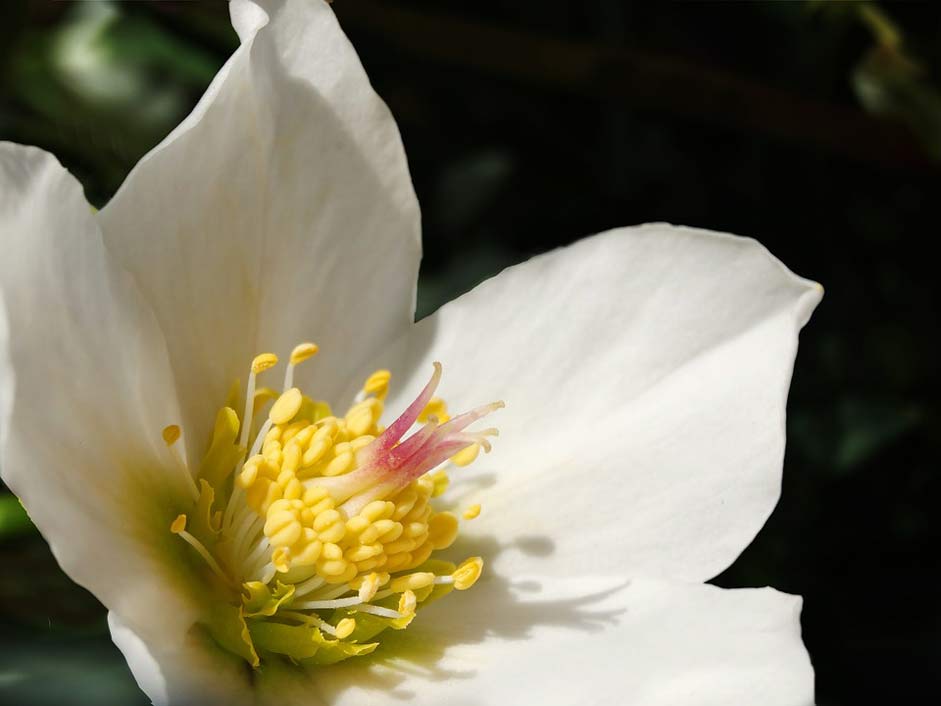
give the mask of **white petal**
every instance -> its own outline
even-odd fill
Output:
[[[338,706],[406,702],[415,706],[446,704],[457,706],[495,706],[536,703],[548,706],[629,704],[639,706],[720,706],[761,704],[765,706],[811,706],[813,702],[813,671],[800,637],[800,599],[768,589],[725,590],[710,586],[643,580],[613,584],[611,580],[582,578],[561,582],[520,581],[516,593],[497,580],[483,581],[465,594],[453,595],[421,612],[409,629],[391,636],[399,643],[394,651],[381,646],[372,658],[353,660],[311,674],[307,682],[296,674],[259,682],[260,703],[285,706],[323,703]],[[532,593],[541,582],[542,593]]]
[[[186,623],[187,608],[177,590],[181,579],[172,574],[169,526],[185,488],[181,472],[173,473],[160,431],[178,417],[164,345],[158,328],[127,276],[108,259],[94,216],[77,181],[43,151],[4,143],[0,145],[0,227],[4,254],[0,261],[0,279],[3,359],[0,369],[3,480],[19,496],[65,571],[128,621],[155,634]]]
[[[511,268],[419,323],[404,345],[408,348],[396,369],[408,371],[386,408],[397,411],[420,386],[435,359],[445,364],[440,392],[454,412],[501,398],[508,406],[480,424],[500,427],[493,454],[454,474],[455,495],[463,505],[480,502],[484,512],[466,531],[500,539],[503,550],[497,564],[512,570],[566,576],[577,572],[705,580],[727,567],[760,529],[778,499],[785,437],[784,413],[799,331],[820,298],[820,286],[796,277],[754,240],[665,225],[650,225],[608,232]]]
[[[178,643],[165,645],[157,651],[152,644],[147,644],[114,613],[109,613],[108,622],[113,640],[123,654],[138,684],[156,706],[205,706],[211,704],[234,706],[253,704],[253,692],[248,677],[247,664],[223,652],[195,634],[181,635]]]
[[[397,128],[386,106],[372,89],[356,55],[328,6],[321,1],[294,0],[257,6],[244,0],[231,7],[243,44],[218,75],[193,113],[138,165],[101,216],[108,245],[137,280],[165,332],[184,410],[191,454],[197,455],[218,407],[236,376],[244,379],[252,356],[266,349],[285,355],[296,343],[312,339],[321,345],[321,357],[305,367],[317,376],[317,394],[330,399],[342,383],[348,360],[361,361],[377,344],[411,324],[420,251],[419,214]]]

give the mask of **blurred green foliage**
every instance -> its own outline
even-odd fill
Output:
[[[12,538],[36,531],[20,502],[13,495],[5,494],[0,496],[0,540]]]
[[[426,254],[420,284],[419,317],[503,268],[533,254],[615,225],[660,219],[754,235],[798,272],[823,282],[829,292],[802,341],[789,408],[789,447],[781,505],[755,543],[717,582],[723,585],[772,585],[805,595],[804,634],[817,669],[820,706],[904,702],[941,686],[936,666],[941,630],[935,578],[939,569],[938,466],[941,438],[937,310],[941,294],[932,252],[936,226],[929,216],[940,185],[941,105],[936,81],[941,60],[941,9],[934,3],[632,3],[609,0],[537,0],[467,3],[456,0],[397,0],[382,7],[418,14],[370,19],[374,4],[340,0],[335,5],[379,90],[400,122],[424,216]],[[80,178],[93,204],[104,204],[134,163],[186,115],[237,42],[223,2],[30,2],[0,5],[0,138],[39,145],[53,152]],[[102,606],[64,576],[14,497],[0,496],[0,630],[0,702],[23,704],[132,704],[144,702],[107,634]],[[567,84],[524,50],[539,37],[557,37],[559,56],[600,56],[597,71]],[[486,66],[447,50],[456,38],[473,42],[479,27],[501,27],[518,41],[519,51],[491,52]],[[445,18],[447,31],[418,33],[412,18]]]

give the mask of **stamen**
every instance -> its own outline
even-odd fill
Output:
[[[250,433],[254,408],[256,380],[257,375],[277,364],[278,360],[277,356],[272,353],[263,353],[254,358],[248,380],[245,400],[245,406],[239,442],[240,446],[247,447],[248,437]]]
[[[339,639],[344,639],[353,633],[356,626],[356,621],[352,618],[343,618],[334,626],[315,615],[302,613],[294,611],[280,611],[278,615],[284,618],[297,620],[297,621],[315,626],[321,630]]]
[[[457,590],[465,590],[474,585],[481,575],[483,567],[483,561],[481,557],[471,557],[463,562],[452,575],[454,586]]]
[[[162,436],[168,447],[172,447],[181,435],[181,428],[177,425],[169,425],[163,429]]]
[[[372,395],[381,400],[387,395],[389,385],[391,378],[391,373],[389,370],[381,369],[374,372],[365,382],[362,391],[368,395]]]
[[[367,613],[381,617],[393,619],[400,619],[407,616],[395,610],[369,604],[362,604],[354,607],[353,609],[358,612]]]
[[[401,597],[398,606],[398,612],[404,616],[414,615],[417,607],[417,600],[416,596],[412,590],[406,590]]]
[[[284,424],[292,420],[299,410],[303,402],[303,397],[299,389],[295,387],[287,390],[277,399],[269,412],[269,418],[273,424]]]
[[[180,514],[171,524],[170,529],[171,533],[177,535],[195,549],[206,562],[216,575],[226,583],[231,585],[232,582],[203,544],[195,537],[185,530],[187,519],[186,514]]]
[[[481,504],[474,504],[467,508],[463,513],[463,517],[467,520],[472,520],[476,518],[480,515],[481,509]]]
[[[377,592],[380,584],[379,575],[374,572],[364,579],[358,591],[358,596],[362,603],[366,603],[373,599]]]
[[[385,399],[388,393],[389,385],[391,378],[391,372],[384,369],[380,369],[373,372],[367,379],[364,384],[362,389],[358,392],[354,398],[354,403],[357,404],[364,401],[369,398],[373,398],[381,402]]]
[[[329,610],[339,608],[357,606],[363,603],[358,595],[345,598],[341,598],[329,600],[317,600],[296,602],[292,603],[292,607],[297,609],[314,610]]]
[[[173,457],[175,462],[181,473],[194,502],[199,500],[199,492],[194,479],[189,469],[177,443],[180,439],[182,435],[181,428],[177,425],[169,425],[162,430],[162,437]]]
[[[285,372],[285,376],[282,391],[286,391],[293,387],[294,368],[301,363],[319,353],[319,347],[314,343],[308,342],[297,345],[293,350],[290,356],[288,365]]]
[[[418,590],[434,584],[435,574],[428,572],[419,572],[398,577],[392,580],[389,589],[392,593],[397,593],[404,592],[408,590]]]

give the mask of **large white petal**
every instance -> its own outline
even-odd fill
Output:
[[[399,409],[429,374],[433,359],[445,364],[441,392],[455,411],[502,398],[508,406],[487,419],[502,430],[492,455],[455,474],[455,497],[463,504],[482,502],[484,514],[465,531],[498,538],[503,549],[496,564],[507,571],[552,574],[595,573],[705,580],[727,567],[760,529],[779,497],[785,434],[785,406],[799,331],[821,296],[820,286],[794,276],[756,241],[663,224],[607,232],[509,269],[419,323],[404,344],[406,351],[386,363],[406,372],[387,408]]]
[[[195,632],[180,634],[177,641],[156,645],[152,642],[145,642],[114,613],[109,613],[108,623],[113,640],[123,654],[138,685],[156,706],[240,706],[254,704],[254,694],[249,675],[248,665],[241,659],[225,653]]]
[[[197,456],[215,412],[235,377],[244,378],[252,356],[264,349],[284,353],[303,339],[320,343],[323,354],[307,369],[317,375],[317,394],[332,396],[343,382],[348,360],[361,360],[380,343],[411,324],[420,248],[419,213],[398,131],[386,106],[373,91],[355,53],[323,0],[293,0],[258,3],[236,0],[231,3],[233,19],[244,43],[221,71],[193,113],[134,169],[119,192],[101,213],[107,244],[140,284],[165,333],[184,411],[191,455]]]
[[[77,181],[49,155],[37,149],[2,143],[0,147],[0,282],[2,330],[0,460],[4,480],[20,498],[66,572],[111,608],[148,635],[181,627],[188,619],[180,578],[171,571],[170,521],[179,510],[185,488],[182,473],[173,471],[160,431],[179,417],[162,336],[128,276],[108,258],[97,223]]]
[[[453,595],[421,612],[409,629],[391,636],[397,645],[381,646],[372,658],[361,658],[311,673],[306,679],[288,670],[270,670],[258,678],[259,703],[269,705],[385,706],[389,704],[475,706],[537,703],[546,706],[606,706],[613,703],[635,706],[813,706],[813,671],[800,636],[800,599],[768,589],[723,590],[715,587],[644,580],[614,583],[608,578],[517,582],[515,590],[493,579],[483,580],[466,594]]]

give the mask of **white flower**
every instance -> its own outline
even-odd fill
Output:
[[[813,703],[813,672],[800,639],[799,599],[770,589],[722,590],[702,583],[728,566],[759,530],[778,499],[784,444],[784,410],[799,330],[820,298],[820,286],[794,276],[755,241],[688,228],[650,225],[607,232],[509,269],[416,325],[412,321],[420,248],[419,215],[397,129],[325,3],[300,0],[261,3],[233,0],[232,18],[242,42],[192,114],[135,168],[109,206],[94,214],[75,179],[40,149],[0,145],[0,343],[0,423],[4,480],[22,499],[64,569],[108,606],[112,632],[141,686],[157,704],[613,704],[749,704],[801,706]],[[497,450],[455,476],[441,502],[467,515],[454,550],[458,559],[480,555],[487,566],[474,588],[423,608],[427,577],[405,579],[383,604],[381,570],[349,569],[353,586],[318,580],[324,556],[298,558],[338,522],[349,522],[370,499],[392,498],[397,513],[409,488],[423,498],[443,490],[443,476],[414,477],[460,448],[486,446],[486,433],[427,423],[431,446],[394,447],[424,450],[403,460],[376,456],[379,411],[407,409],[435,362],[446,364],[442,387],[453,411],[505,398],[509,407],[492,416],[502,431]],[[258,352],[286,353],[309,339],[320,344],[319,357],[295,371],[298,388],[336,404],[350,404],[370,371],[389,368],[396,377],[373,376],[342,425],[347,440],[302,472],[286,438],[267,461],[232,450],[267,431],[219,410]],[[406,624],[422,608],[406,630],[381,632],[376,653],[305,670],[271,651],[305,658],[307,648],[336,657],[340,638],[368,619]],[[254,661],[228,610],[245,614],[255,609],[306,612],[320,642],[289,645],[273,625],[302,624],[302,618],[250,617],[261,658]],[[327,413],[294,391],[292,379],[270,416],[284,428],[302,416],[312,423]],[[414,531],[428,551],[453,539],[455,516],[427,511]],[[307,514],[289,498],[322,487],[344,511],[311,529],[326,510]],[[473,585],[481,564],[473,560],[461,569],[439,568],[431,586]],[[310,586],[306,600],[347,600],[336,615],[300,600],[301,573]],[[225,582],[249,583],[244,604]],[[310,452],[319,421],[295,452]],[[374,476],[346,474],[354,459]],[[316,352],[301,345],[293,363]],[[218,443],[203,462],[213,432]]]

